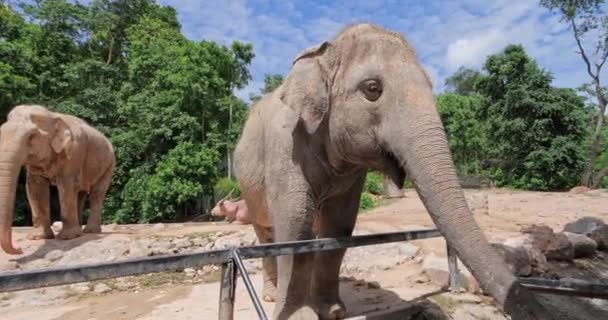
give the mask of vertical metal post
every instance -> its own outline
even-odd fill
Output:
[[[226,263],[222,264],[221,271],[220,290],[219,309],[218,319],[223,320],[234,320],[234,308],[236,285],[236,269],[232,259]]]
[[[256,310],[260,320],[267,320],[268,318],[264,310],[259,298],[256,293],[255,289],[248,274],[241,257],[238,248],[233,248],[232,251],[233,260],[239,272]]]
[[[458,292],[460,289],[460,284],[459,277],[460,273],[458,269],[457,255],[453,248],[448,244],[446,239],[447,249],[448,262],[449,278],[449,290],[452,292]]]

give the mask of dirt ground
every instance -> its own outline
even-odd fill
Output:
[[[210,266],[199,270],[188,270],[163,276],[153,275],[129,280],[102,281],[91,284],[65,286],[0,294],[0,318],[8,320],[55,320],[107,319],[124,320],[129,319],[154,320],[217,319],[219,284],[217,280],[217,267]],[[441,293],[441,287],[424,278],[421,260],[428,255],[445,256],[445,243],[442,237],[411,242],[418,250],[408,258],[382,263],[385,250],[394,250],[398,244],[349,249],[349,259],[342,271],[341,293],[350,317],[369,315],[375,311],[408,307],[424,300],[432,304],[451,319],[506,319],[491,304],[491,299],[482,295]],[[253,233],[250,226],[218,223],[186,223],[182,224],[150,225],[104,226],[102,235],[88,235],[69,241],[29,241],[24,238],[28,228],[15,228],[15,244],[25,250],[22,256],[10,257],[0,252],[0,270],[29,269],[124,259],[150,252],[139,252],[142,241],[147,241],[145,248],[164,246],[172,250],[202,250],[218,247],[220,239],[226,245],[252,242]],[[538,224],[548,225],[557,232],[562,230],[565,224],[585,216],[599,217],[608,223],[608,191],[602,190],[581,194],[561,193],[518,192],[498,190],[466,191],[477,220],[488,237],[494,240],[504,239],[518,233],[522,227]],[[356,234],[435,228],[415,191],[408,191],[405,198],[390,201],[382,206],[361,214],[356,224]],[[235,319],[257,319],[256,314],[243,283],[239,277],[236,295]],[[249,264],[254,285],[261,291],[261,276],[259,260]],[[271,316],[273,303],[264,303],[266,313]],[[222,240],[229,235],[234,238]]]

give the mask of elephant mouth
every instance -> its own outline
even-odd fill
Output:
[[[384,167],[384,173],[389,176],[395,185],[399,186],[403,186],[407,175],[406,173],[405,164],[401,162],[395,154],[390,151],[383,148],[382,151],[382,156]]]

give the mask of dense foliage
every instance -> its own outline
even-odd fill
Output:
[[[3,119],[13,106],[22,103],[41,103],[53,110],[70,113],[83,118],[97,127],[110,137],[115,147],[118,165],[103,216],[107,220],[121,223],[172,220],[199,212],[212,202],[216,182],[225,172],[224,156],[233,147],[248,109],[246,103],[233,96],[233,90],[244,87],[250,79],[247,67],[254,57],[252,45],[235,42],[229,47],[208,41],[191,41],[183,37],[174,8],[161,6],[150,0],[95,0],[86,5],[76,4],[63,0],[38,0],[14,3],[11,7],[0,5],[0,115]],[[20,196],[17,203],[18,217],[25,212],[24,197]]]
[[[581,97],[572,89],[556,88],[551,85],[552,76],[527,55],[523,47],[519,45],[509,45],[502,52],[488,57],[481,72],[469,72],[468,76],[454,77],[470,84],[473,77],[474,88],[467,91],[468,97],[451,92],[437,97],[438,105],[449,138],[449,142],[460,174],[490,174],[501,185],[536,190],[563,190],[576,185],[584,168],[585,158],[584,144],[589,134],[587,126],[591,112]],[[496,160],[489,171],[482,170],[482,161],[492,159]],[[457,89],[464,86],[452,85]]]

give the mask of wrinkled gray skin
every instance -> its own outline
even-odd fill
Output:
[[[281,86],[261,99],[251,110],[234,154],[236,174],[253,220],[254,228],[261,243],[303,240],[319,237],[349,236],[353,231],[365,174],[368,169],[380,170],[391,177],[397,185],[402,185],[406,170],[436,225],[480,283],[483,289],[497,300],[514,319],[550,319],[532,294],[517,284],[503,261],[493,250],[471,214],[458,181],[442,124],[435,107],[430,80],[420,65],[413,49],[401,35],[370,24],[356,24],[345,29],[333,40],[305,50],[294,59],[292,68]],[[339,272],[344,250],[264,259],[264,300],[275,300],[274,319],[332,319],[345,317],[345,308],[339,296]]]

